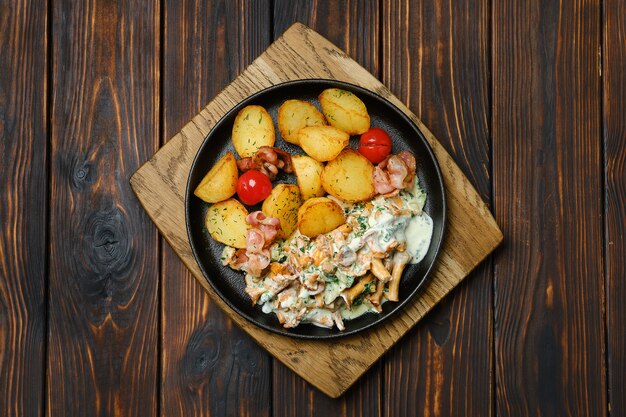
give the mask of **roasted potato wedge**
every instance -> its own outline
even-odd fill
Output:
[[[305,212],[307,208],[316,203],[319,202],[317,197],[314,197],[303,202],[298,212],[298,220],[300,220],[300,215]]]
[[[287,100],[279,107],[277,122],[281,136],[288,142],[299,145],[298,132],[302,127],[321,125],[326,125],[326,120],[320,111],[312,104],[306,101],[298,100]]]
[[[312,238],[324,233],[328,233],[341,225],[345,222],[345,215],[343,210],[338,203],[326,197],[316,197],[308,200],[303,204],[298,212],[298,228],[301,234],[308,236]]]
[[[296,228],[298,219],[297,214],[302,202],[298,186],[291,184],[278,184],[272,190],[270,194],[264,201],[262,206],[262,210],[265,215],[278,218],[280,222],[282,230],[277,235],[278,238],[285,238],[291,236]]]
[[[348,145],[349,139],[348,134],[332,126],[312,126],[303,128],[298,131],[298,140],[303,150],[312,158],[320,162],[324,162],[333,159]]]
[[[236,187],[238,179],[238,170],[235,158],[232,152],[228,152],[213,166],[201,181],[194,191],[194,195],[206,202],[211,203],[215,203],[226,200],[234,195],[236,191]]]
[[[270,115],[263,106],[254,105],[250,105],[243,108],[237,115],[234,122],[232,132],[232,141],[235,148],[240,157],[249,157],[254,155],[261,146],[273,146],[275,142],[275,129]]]
[[[322,111],[329,124],[351,135],[361,134],[367,131],[370,127],[370,118],[365,105],[357,96],[350,92],[345,90],[335,88],[331,88],[323,91],[318,97],[321,105]]]
[[[291,159],[294,171],[297,178],[298,185],[302,199],[307,200],[312,197],[320,197],[326,194],[321,182],[321,176],[324,166],[323,164],[306,155],[293,155]]]
[[[323,187],[327,193],[345,202],[353,203],[368,200],[375,195],[375,191],[373,179],[374,166],[369,160],[351,148],[347,148],[325,166],[321,178]]]
[[[248,214],[247,209],[237,200],[232,198],[215,204],[208,208],[205,220],[206,227],[213,239],[226,245],[238,248],[246,248],[246,237],[248,226],[245,220]]]

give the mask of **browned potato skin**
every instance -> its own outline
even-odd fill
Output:
[[[313,238],[321,234],[330,232],[345,223],[345,216],[343,210],[338,203],[326,197],[316,197],[308,200],[301,206],[298,212],[298,228],[301,234]]]
[[[275,131],[272,119],[268,112],[262,106],[254,105],[249,105],[240,110],[235,119],[232,131],[232,141],[235,148],[240,157],[250,157],[254,155],[261,146],[273,146],[275,142]]]
[[[213,239],[226,245],[238,248],[246,248],[246,237],[248,226],[245,220],[248,214],[248,210],[237,200],[232,198],[212,205],[207,211],[205,222],[206,227]]]
[[[286,141],[296,145],[300,144],[298,138],[298,131],[302,128],[310,126],[322,125],[326,125],[326,121],[322,113],[312,104],[306,101],[298,100],[286,100],[280,107],[278,111],[277,124],[281,135]]]
[[[280,219],[281,229],[277,235],[278,238],[286,238],[292,235],[297,226],[298,216],[298,211],[302,203],[299,187],[293,184],[278,184],[272,190],[270,194],[264,201],[262,207],[263,214]]]
[[[292,163],[297,180],[301,195],[303,200],[307,200],[313,197],[320,197],[326,194],[321,182],[321,176],[324,166],[323,164],[306,155],[295,155],[291,157]]]
[[[238,170],[235,158],[232,152],[228,152],[211,168],[194,191],[194,195],[206,202],[211,203],[215,203],[226,200],[234,195],[236,191],[236,186],[238,179]]]
[[[361,134],[370,129],[370,118],[365,105],[357,96],[350,92],[345,90],[335,88],[331,88],[323,91],[318,97],[323,113],[329,124],[351,135]]]
[[[322,173],[322,185],[327,193],[345,202],[353,203],[370,200],[375,194],[373,178],[374,166],[369,160],[351,148],[347,148],[333,160],[326,165]]]
[[[316,197],[307,200],[303,203],[298,211],[298,220],[299,222],[301,216],[306,210],[307,209],[314,204],[321,202],[325,202],[326,200],[330,200],[326,197]]]
[[[333,159],[349,144],[349,135],[346,133],[332,126],[311,126],[300,129],[298,133],[298,139],[303,150],[312,158],[320,162],[325,162]]]

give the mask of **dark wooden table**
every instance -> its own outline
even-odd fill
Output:
[[[0,416],[227,416],[413,416],[626,416],[626,243],[626,6],[624,0],[550,1],[529,0],[309,1],[275,0],[238,1],[120,0],[0,0],[0,371]],[[344,49],[379,78],[417,114],[449,150],[492,209],[506,236],[502,247],[379,362],[353,389],[336,401],[322,395],[258,347],[218,310],[160,237],[129,189],[128,176],[294,21],[302,21]]]

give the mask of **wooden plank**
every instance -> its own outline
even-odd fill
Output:
[[[158,243],[157,234],[134,197],[128,183],[129,175],[158,147],[159,67],[159,2],[110,1],[96,0],[79,2],[60,0],[53,4],[53,91],[51,161],[51,203],[49,333],[49,346],[47,382],[47,416],[105,415],[126,416],[155,416],[158,411]]]
[[[603,110],[604,130],[605,208],[605,253],[607,289],[607,317],[608,339],[607,351],[608,359],[608,392],[609,410],[612,416],[626,416],[626,332],[623,327],[626,322],[626,281],[626,263],[624,257],[626,250],[626,91],[626,75],[624,71],[626,64],[626,4],[619,0],[606,0],[604,8],[604,48],[602,72],[603,77],[604,103]]]
[[[380,35],[379,20],[380,16],[378,0],[348,0],[340,2],[331,2],[323,0],[274,0],[274,31],[275,37],[282,35],[290,26],[297,22],[305,24],[313,29],[346,52],[368,71],[377,77],[379,73],[379,53]]]
[[[269,415],[271,408],[271,360],[267,353],[236,327],[194,279],[167,244],[162,259],[162,355],[161,414],[168,416],[186,416]],[[269,44],[270,30],[269,1],[244,1],[182,2],[171,0],[165,2],[165,19],[163,78],[163,121],[165,138],[172,136],[218,92],[223,88],[256,56]]]
[[[383,33],[382,80],[429,128],[454,157],[486,202],[490,201],[491,192],[490,173],[490,73],[489,39],[490,25],[489,4],[488,0],[451,2],[438,0],[408,1],[392,1],[383,11]],[[428,315],[417,328],[396,345],[383,361],[385,369],[384,393],[385,415],[479,415],[486,416],[492,414],[491,363],[492,323],[492,270],[490,264],[483,264],[448,298]]]
[[[373,0],[338,2],[276,0],[274,7],[274,27],[275,35],[280,35],[294,23],[299,21],[304,23],[345,51],[370,72],[377,75],[379,66],[379,18],[378,1]],[[309,385],[275,359],[273,390],[274,416],[378,416],[381,410],[380,395],[381,370],[379,365],[375,365],[354,388],[339,400],[330,399]]]
[[[606,414],[605,374],[603,369],[604,331],[603,315],[601,139],[600,88],[600,1],[562,3],[533,1],[493,2],[493,173],[496,216],[507,235],[507,243],[495,260],[495,332],[496,414],[501,416],[518,415],[600,416]]]
[[[43,409],[43,390],[45,366],[46,299],[47,189],[47,123],[48,69],[47,2],[0,0],[0,186],[2,190],[0,201],[0,347],[0,416],[40,416]]]
[[[131,178],[132,187],[146,210],[168,242],[218,305],[243,329],[261,345],[291,369],[331,397],[339,396],[379,359],[392,345],[410,329],[438,302],[464,279],[502,240],[502,234],[482,199],[437,139],[410,110],[373,76],[325,39],[305,26],[296,24],[278,39],[172,139],[149,161],[140,168]],[[213,291],[203,277],[193,257],[187,238],[184,219],[184,191],[192,159],[205,136],[220,117],[245,97],[270,85],[288,80],[302,78],[332,78],[352,82],[370,89],[390,101],[415,122],[431,145],[440,165],[447,192],[447,235],[430,278],[420,295],[405,306],[402,311],[371,331],[330,342],[301,340],[275,335],[254,326],[230,309]]]

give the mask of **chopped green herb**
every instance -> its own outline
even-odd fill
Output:
[[[363,293],[366,294],[375,292],[376,286],[376,285],[375,281],[372,281],[365,285],[365,287]]]

